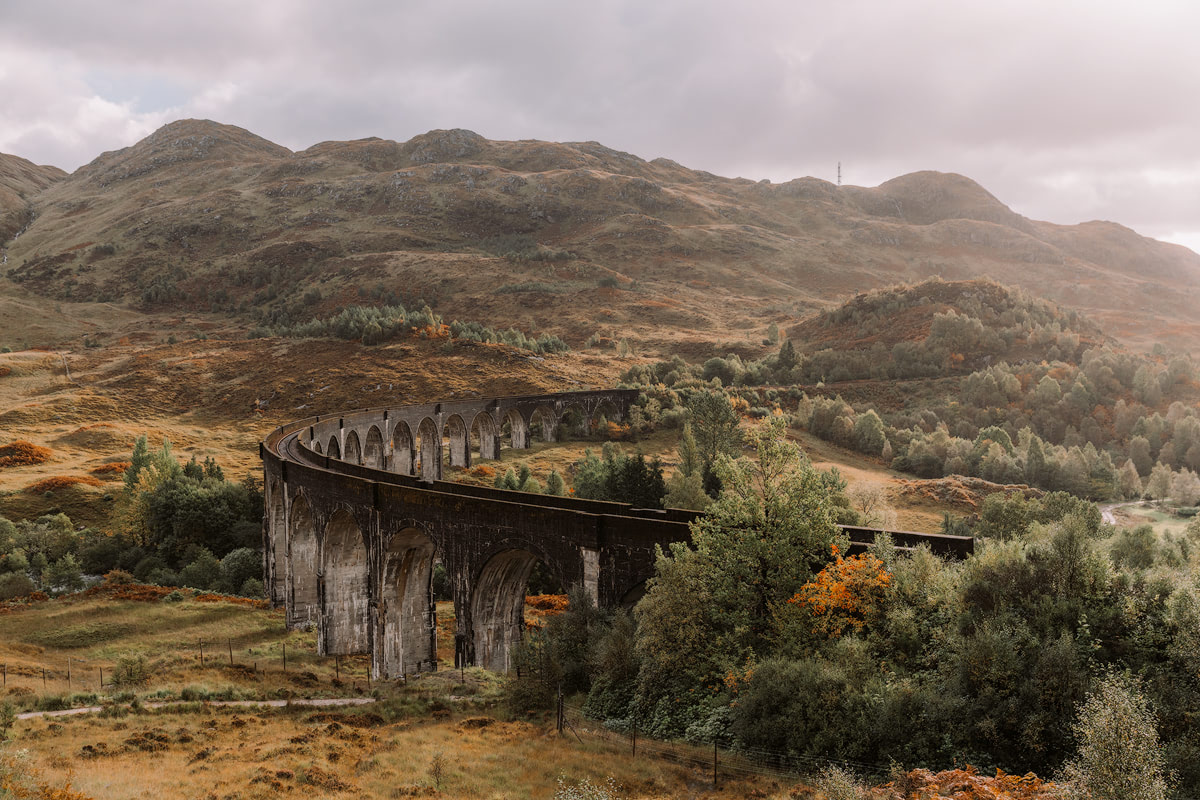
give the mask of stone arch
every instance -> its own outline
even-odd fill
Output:
[[[645,596],[647,589],[647,580],[642,580],[627,589],[620,597],[619,606],[624,609],[630,610]]]
[[[430,417],[425,417],[420,424],[418,430],[419,476],[424,481],[440,480],[442,461],[441,453],[442,445],[441,436],[435,421]]]
[[[452,414],[447,418],[444,428],[444,432],[448,445],[449,466],[465,467],[470,466],[470,444],[468,428],[460,415]]]
[[[405,475],[413,475],[416,462],[415,442],[411,429],[406,421],[401,420],[396,424],[392,438],[393,444],[392,471]]]
[[[377,672],[382,678],[396,678],[426,667],[436,667],[436,618],[432,595],[432,576],[435,545],[422,529],[410,526],[398,531],[389,538],[384,557],[379,606],[381,657]]]
[[[330,438],[327,449],[327,456],[334,459],[341,459],[341,449],[336,435]]]
[[[287,623],[290,628],[309,626],[319,620],[319,551],[316,524],[310,507],[304,495],[298,495],[292,500],[288,532],[288,562],[290,577],[288,588],[290,595]]]
[[[528,425],[531,439],[536,437],[545,442],[555,441],[557,435],[558,417],[549,406],[540,405],[531,413]]]
[[[574,436],[587,436],[591,431],[591,420],[585,408],[579,403],[569,403],[559,416],[557,429],[560,434],[568,434]]]
[[[359,465],[362,463],[362,450],[359,438],[356,432],[352,430],[345,435],[345,443],[342,460],[352,464]]]
[[[313,439],[311,442],[311,449],[317,454],[323,454],[323,449],[321,444],[319,440]]]
[[[507,435],[511,449],[525,449],[529,447],[530,439],[528,422],[518,409],[509,409],[502,420],[500,434],[503,437]]]
[[[590,429],[594,432],[606,433],[600,429],[603,422],[619,422],[623,421],[623,415],[620,408],[612,401],[608,399],[602,399],[593,411],[590,418]]]
[[[480,460],[494,460],[499,458],[500,442],[499,434],[494,420],[490,413],[484,411],[475,415],[471,423],[470,440],[470,448],[479,455]]]
[[[282,484],[277,480],[271,480],[268,486],[267,499],[269,543],[269,557],[267,575],[269,582],[267,586],[267,593],[272,605],[277,606],[286,602],[286,587],[288,532],[284,497],[282,493]]]
[[[496,554],[486,563],[474,584],[471,602],[471,617],[473,630],[474,664],[499,672],[508,671],[513,650],[519,643],[524,633],[524,614],[525,592],[530,575],[540,558],[531,551],[522,549],[509,549]]]
[[[361,530],[349,511],[341,509],[333,515],[325,529],[323,556],[324,609],[321,636],[325,654],[355,654],[368,652],[368,618],[369,608],[367,551]]]
[[[383,436],[378,426],[372,425],[368,430],[362,456],[362,464],[373,469],[383,469],[385,465],[385,454]]]

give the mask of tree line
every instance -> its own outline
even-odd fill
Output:
[[[261,546],[262,496],[256,481],[229,482],[214,460],[179,462],[167,441],[153,450],[143,435],[135,443],[108,529],[75,529],[67,515],[59,514],[14,523],[0,518],[0,600],[23,596],[35,591],[73,591],[83,586],[83,575],[102,575],[119,569],[139,581],[166,586],[182,586],[253,597],[263,597]]]
[[[557,688],[586,697],[586,711],[613,729],[704,743],[719,742],[753,753],[937,769],[963,763],[1015,773],[1059,774],[1085,788],[1134,750],[1110,745],[1142,735],[1134,764],[1120,763],[1126,779],[1157,788],[1145,797],[1164,797],[1169,773],[1187,795],[1200,788],[1200,733],[1191,722],[1200,711],[1200,596],[1189,576],[1200,562],[1200,521],[1179,538],[1155,544],[1146,561],[1130,561],[1090,503],[1063,493],[1036,500],[992,498],[976,532],[982,535],[974,558],[945,562],[924,549],[902,554],[882,535],[867,553],[851,557],[836,523],[836,477],[814,469],[776,421],[759,425],[748,435],[749,456],[717,458],[721,493],[692,527],[692,540],[661,551],[645,596],[630,613],[595,609],[581,593],[572,594],[570,611],[529,635],[516,660],[539,680],[524,680],[512,690],[514,704],[544,703]]]

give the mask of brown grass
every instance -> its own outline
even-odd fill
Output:
[[[122,461],[117,461],[100,465],[90,470],[92,474],[97,475],[110,476],[124,473],[130,465],[130,462]]]
[[[100,486],[102,481],[92,476],[52,476],[38,481],[26,487],[25,491],[33,493],[41,493],[63,489],[75,485]]]
[[[23,440],[17,440],[6,445],[0,446],[0,467],[9,467],[42,464],[52,456],[52,451],[48,448]]]

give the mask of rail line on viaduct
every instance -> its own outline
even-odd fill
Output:
[[[504,447],[527,449],[533,437],[554,441],[561,427],[585,433],[603,419],[621,421],[637,398],[638,390],[607,390],[463,400],[363,410],[308,418],[277,428],[262,443],[266,516],[264,523],[264,580],[271,603],[285,608],[288,628],[316,626],[321,654],[370,654],[372,674],[379,679],[437,668],[437,632],[431,580],[435,558],[447,569],[455,601],[455,663],[504,671],[523,632],[524,593],[533,568],[540,560],[563,587],[581,585],[600,607],[635,603],[653,573],[655,547],[690,539],[689,526],[697,511],[638,509],[625,504],[508,491],[443,481],[443,463],[467,467],[476,459],[498,460]],[[901,532],[892,534],[900,548],[927,542],[937,553],[961,557],[973,551],[973,539]],[[873,540],[874,529],[845,528],[857,550]]]

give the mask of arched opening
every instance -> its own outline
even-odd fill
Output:
[[[531,415],[529,423],[529,433],[531,440],[539,440],[545,442],[550,442],[556,439],[558,423],[557,417],[549,407],[539,406]]]
[[[378,427],[372,425],[367,434],[362,456],[362,465],[375,469],[383,469],[385,465],[385,457],[383,436]]]
[[[494,460],[499,458],[500,440],[494,420],[487,411],[478,413],[472,422],[471,431],[471,441],[470,446],[472,451],[477,454],[480,460]]]
[[[379,672],[382,678],[394,678],[436,667],[436,619],[432,596],[432,582],[434,544],[424,532],[415,528],[407,528],[390,537],[385,554],[379,611],[381,629],[382,657]]]
[[[323,449],[319,440],[313,439],[311,442],[311,448],[315,453],[319,454],[323,454]]]
[[[501,672],[508,671],[514,649],[522,639],[526,627],[525,612],[525,600],[531,577],[540,564],[538,557],[529,551],[513,549],[498,553],[487,562],[475,584],[471,607],[474,644],[474,663],[493,671]],[[542,569],[550,576],[548,585],[558,587],[561,583],[550,569]]]
[[[392,471],[404,475],[414,475],[414,466],[416,462],[416,454],[414,448],[414,439],[409,425],[403,421],[399,421],[396,426],[393,433]]]
[[[500,434],[503,439],[508,439],[509,445],[512,449],[525,449],[529,447],[530,440],[529,435],[529,426],[525,419],[517,409],[510,409],[502,419]]]
[[[336,459],[341,459],[341,452],[338,440],[336,436],[334,436],[329,439],[327,450],[328,457]]]
[[[418,428],[418,449],[419,459],[417,472],[422,480],[430,482],[440,479],[442,462],[441,451],[442,439],[433,418],[425,417]]]
[[[461,416],[454,414],[447,419],[445,426],[445,436],[450,467],[466,467],[470,465],[470,454],[468,432],[467,428]]]
[[[309,505],[303,496],[296,496],[291,505],[288,544],[288,564],[290,576],[290,599],[287,610],[287,623],[289,628],[310,626],[318,621],[318,543],[315,524]]]
[[[268,522],[269,553],[268,570],[269,583],[267,587],[267,594],[273,606],[277,606],[286,602],[287,547],[288,535],[285,511],[285,500],[283,496],[281,482],[272,480],[269,485],[267,495],[267,503],[269,511]]]
[[[343,460],[352,464],[358,465],[362,463],[362,452],[358,435],[355,431],[351,431],[346,434]]]
[[[557,438],[578,437],[586,437],[590,432],[590,419],[583,407],[578,404],[571,404],[563,412],[560,418],[557,433]]]
[[[592,413],[590,424],[590,430],[603,436],[607,435],[607,423],[619,423],[623,421],[623,416],[618,406],[610,400],[602,400]]]
[[[630,610],[645,596],[647,589],[645,579],[629,588],[622,596],[620,600],[620,607],[626,610]]]
[[[343,509],[338,511],[327,525],[324,540],[324,606],[322,638],[325,654],[354,654],[368,652],[368,615],[369,611],[367,553],[362,534],[356,522],[349,512]]]

